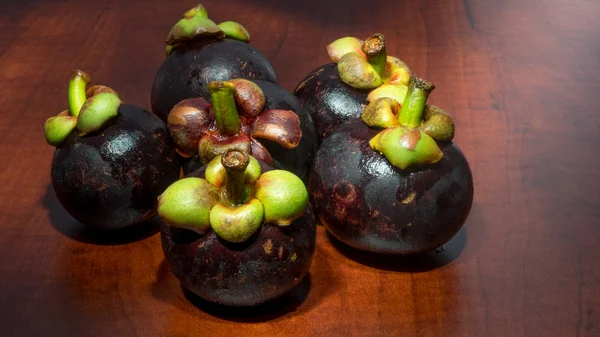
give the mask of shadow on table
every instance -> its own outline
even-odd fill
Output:
[[[140,224],[123,229],[117,230],[101,230],[84,225],[75,219],[62,207],[55,194],[51,183],[49,184],[42,202],[43,206],[48,210],[50,221],[53,227],[62,234],[74,240],[85,243],[100,245],[120,245],[135,242],[152,236],[158,232],[160,224],[160,219],[156,216],[151,219]]]
[[[466,245],[467,234],[463,226],[454,237],[441,248],[419,256],[409,257],[402,257],[391,255],[367,252],[348,246],[343,243],[328,232],[327,236],[331,244],[346,257],[359,263],[374,268],[391,271],[410,272],[425,272],[439,268],[449,263],[459,257]]]
[[[234,307],[226,306],[207,301],[201,298],[190,291],[182,287],[184,295],[189,302],[197,308],[212,316],[229,321],[250,323],[263,322],[275,319],[296,311],[304,303],[310,292],[311,284],[311,277],[308,273],[299,284],[287,293],[278,298],[260,305],[251,307]]]

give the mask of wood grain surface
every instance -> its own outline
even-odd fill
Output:
[[[470,162],[475,182],[475,201],[467,224],[442,252],[415,259],[393,259],[361,254],[343,247],[319,228],[317,251],[308,277],[291,293],[275,303],[247,310],[216,307],[184,293],[166,264],[156,230],[133,230],[113,236],[84,229],[60,207],[50,184],[50,165],[53,149],[44,143],[43,122],[66,107],[67,80],[72,68],[82,68],[98,82],[112,85],[129,103],[148,108],[153,77],[164,56],[164,37],[183,11],[196,4],[192,1],[122,0],[90,1],[0,0],[0,336],[484,336],[600,336],[600,190],[598,146],[600,139],[600,47],[599,28],[600,2],[589,0],[543,0],[355,1],[207,0],[203,3],[216,21],[231,20],[242,22],[253,35],[252,44],[262,50],[278,70],[280,83],[290,91],[311,70],[329,61],[324,45],[342,36],[366,37],[377,31],[386,35],[389,53],[403,59],[415,73],[434,82],[437,88],[429,100],[453,113],[457,127],[456,141]]]

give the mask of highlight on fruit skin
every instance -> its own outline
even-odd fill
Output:
[[[206,168],[206,179],[189,177],[181,179],[167,188],[159,198],[158,214],[167,225],[188,229],[203,234],[211,228],[220,238],[233,243],[245,242],[260,228],[261,223],[272,223],[281,226],[286,226],[303,215],[308,206],[308,192],[301,179],[288,171],[274,170],[262,174],[257,160],[243,151],[229,148],[223,155],[219,155],[212,159]]]

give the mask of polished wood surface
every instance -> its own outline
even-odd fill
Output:
[[[588,0],[317,1],[239,0],[203,2],[215,20],[242,21],[253,35],[253,43],[272,60],[282,85],[291,91],[306,73],[329,60],[323,46],[341,36],[366,37],[377,31],[386,34],[389,53],[405,60],[414,72],[437,84],[430,101],[451,111],[458,127],[455,140],[471,163],[475,182],[474,206],[464,229],[440,252],[416,259],[389,259],[357,253],[338,244],[319,227],[317,251],[308,278],[289,295],[276,302],[250,310],[235,310],[213,306],[184,293],[165,263],[156,231],[136,230],[112,236],[87,230],[61,209],[50,184],[49,172],[53,149],[44,142],[42,128],[45,119],[66,108],[66,88],[70,69],[77,67],[89,72],[96,82],[112,85],[128,103],[149,107],[149,94],[155,71],[164,57],[163,41],[170,27],[194,1],[82,1],[0,0],[0,273],[0,336],[198,336],[203,335],[380,336],[600,336],[600,189],[598,149],[600,118],[600,41],[598,37],[600,2]]]

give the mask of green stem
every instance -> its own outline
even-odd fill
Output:
[[[385,76],[386,72],[387,54],[385,44],[385,37],[381,34],[377,33],[365,40],[361,50],[366,54],[367,60],[369,63],[379,75],[383,79]]]
[[[86,90],[87,86],[90,82],[90,77],[84,72],[80,70],[74,70],[69,84],[68,93],[69,109],[71,115],[77,117],[81,109],[87,98],[86,95]]]
[[[403,103],[399,114],[398,115],[398,121],[401,125],[413,128],[419,127],[421,124],[428,96],[435,87],[433,84],[415,76],[411,76],[409,88]]]
[[[218,130],[223,135],[234,135],[238,133],[241,127],[241,123],[235,103],[234,96],[235,85],[231,82],[227,81],[214,81],[208,84],[208,89],[210,93]]]
[[[249,155],[245,152],[233,149],[229,149],[221,158],[221,163],[227,172],[226,185],[226,198],[232,206],[239,205],[244,203],[248,200],[249,194],[249,189],[245,183],[245,172],[249,162]]]

